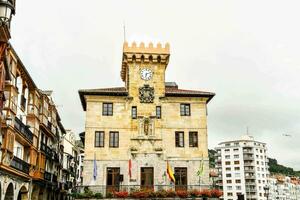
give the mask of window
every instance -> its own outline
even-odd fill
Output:
[[[119,147],[119,132],[110,132],[109,139],[109,147],[111,147],[115,148]]]
[[[234,155],[234,158],[239,158],[239,155]]]
[[[189,132],[189,147],[198,147],[198,132]]]
[[[237,183],[241,183],[241,181],[242,180],[238,179],[234,181]]]
[[[232,177],[232,175],[230,174],[226,174],[226,177]]]
[[[228,167],[227,166],[226,171],[231,171],[231,169],[232,168]]]
[[[225,159],[230,159],[230,155],[225,155]]]
[[[103,107],[102,114],[104,116],[112,116],[113,114],[113,104],[111,103],[103,103]]]
[[[231,184],[232,182],[232,180],[227,180],[226,183]]]
[[[157,119],[161,119],[161,106],[156,106],[156,117]]]
[[[234,169],[235,171],[239,171],[240,169],[240,167],[235,167]]]
[[[190,104],[180,104],[180,115],[183,116],[190,116]]]
[[[184,132],[175,132],[175,139],[176,147],[184,147]]]
[[[225,164],[226,165],[230,165],[230,161],[226,161]]]
[[[187,190],[187,168],[180,168],[176,167],[174,168],[175,182],[175,190]]]
[[[240,164],[240,162],[238,161],[234,161],[234,164]]]
[[[132,115],[132,119],[136,119],[137,117],[137,107],[136,106],[132,106],[132,110],[131,113]]]
[[[102,131],[96,131],[95,134],[95,147],[104,147],[104,132]]]

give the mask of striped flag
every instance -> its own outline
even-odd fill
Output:
[[[175,182],[175,177],[172,169],[171,166],[170,167],[168,160],[167,162],[167,173],[170,179],[174,184]]]
[[[128,173],[129,175],[130,180],[132,176],[132,163],[131,158],[128,163],[129,171]]]

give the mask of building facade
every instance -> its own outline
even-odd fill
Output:
[[[223,187],[224,195],[224,200],[233,200],[238,199],[238,196],[244,196],[244,199],[249,200],[266,200],[266,196],[264,188],[267,184],[267,179],[269,175],[268,165],[267,152],[266,144],[254,140],[253,137],[246,135],[239,140],[223,142],[216,148],[217,154],[217,159],[216,166],[219,171],[219,177],[218,184]]]
[[[77,185],[81,185],[78,182],[81,172],[79,169],[80,167],[80,154],[83,152],[79,151],[82,149],[77,144],[77,140],[75,134],[70,130],[66,130],[66,133],[63,138],[61,142],[64,148],[63,159],[63,170],[62,174],[63,182],[67,183],[68,194],[69,192],[69,195],[72,191],[71,189],[75,188]]]
[[[62,153],[59,141],[64,133],[60,118],[55,105],[51,97],[51,91],[43,91],[38,88],[15,51],[10,47],[6,52],[7,67],[8,67],[7,73],[10,77],[6,79],[4,94],[6,100],[3,106],[2,130],[0,136],[1,144],[0,159],[0,200],[34,199],[36,200],[65,199],[60,196],[61,191],[60,182],[62,163]]]
[[[281,175],[274,175],[268,178],[269,194],[269,199],[284,200],[299,200],[300,198],[300,181],[299,177],[288,177]]]
[[[147,48],[142,42],[138,47],[135,42],[130,46],[124,42],[121,72],[121,77],[125,84],[125,87],[94,89],[80,90],[79,94],[83,108],[86,112],[85,133],[85,153],[83,179],[83,185],[100,185],[117,189],[119,185],[138,185],[142,187],[152,187],[156,185],[167,185],[172,184],[166,175],[167,161],[174,171],[176,179],[175,185],[179,187],[186,187],[190,185],[208,184],[209,180],[207,136],[207,104],[213,98],[214,93],[200,91],[179,89],[176,83],[165,83],[165,74],[169,61],[170,53],[168,44],[163,47],[159,43],[155,48],[151,42]],[[203,159],[204,165],[204,172],[202,177],[196,176]]]

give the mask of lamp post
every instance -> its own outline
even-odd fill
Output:
[[[15,14],[15,0],[0,0],[0,39],[1,45],[0,49],[1,49],[0,55],[1,59],[0,61],[2,62],[3,53],[4,53],[7,43],[10,38],[10,24],[12,16],[13,15]]]
[[[263,186],[265,187],[263,188],[265,192],[265,194],[267,198],[267,200],[269,199],[269,192],[270,188],[266,185],[267,186]]]

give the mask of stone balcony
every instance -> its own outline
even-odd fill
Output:
[[[10,165],[11,167],[20,171],[24,173],[29,174],[30,164],[29,164],[26,162],[17,157],[14,157],[12,161],[11,160],[11,165]]]

